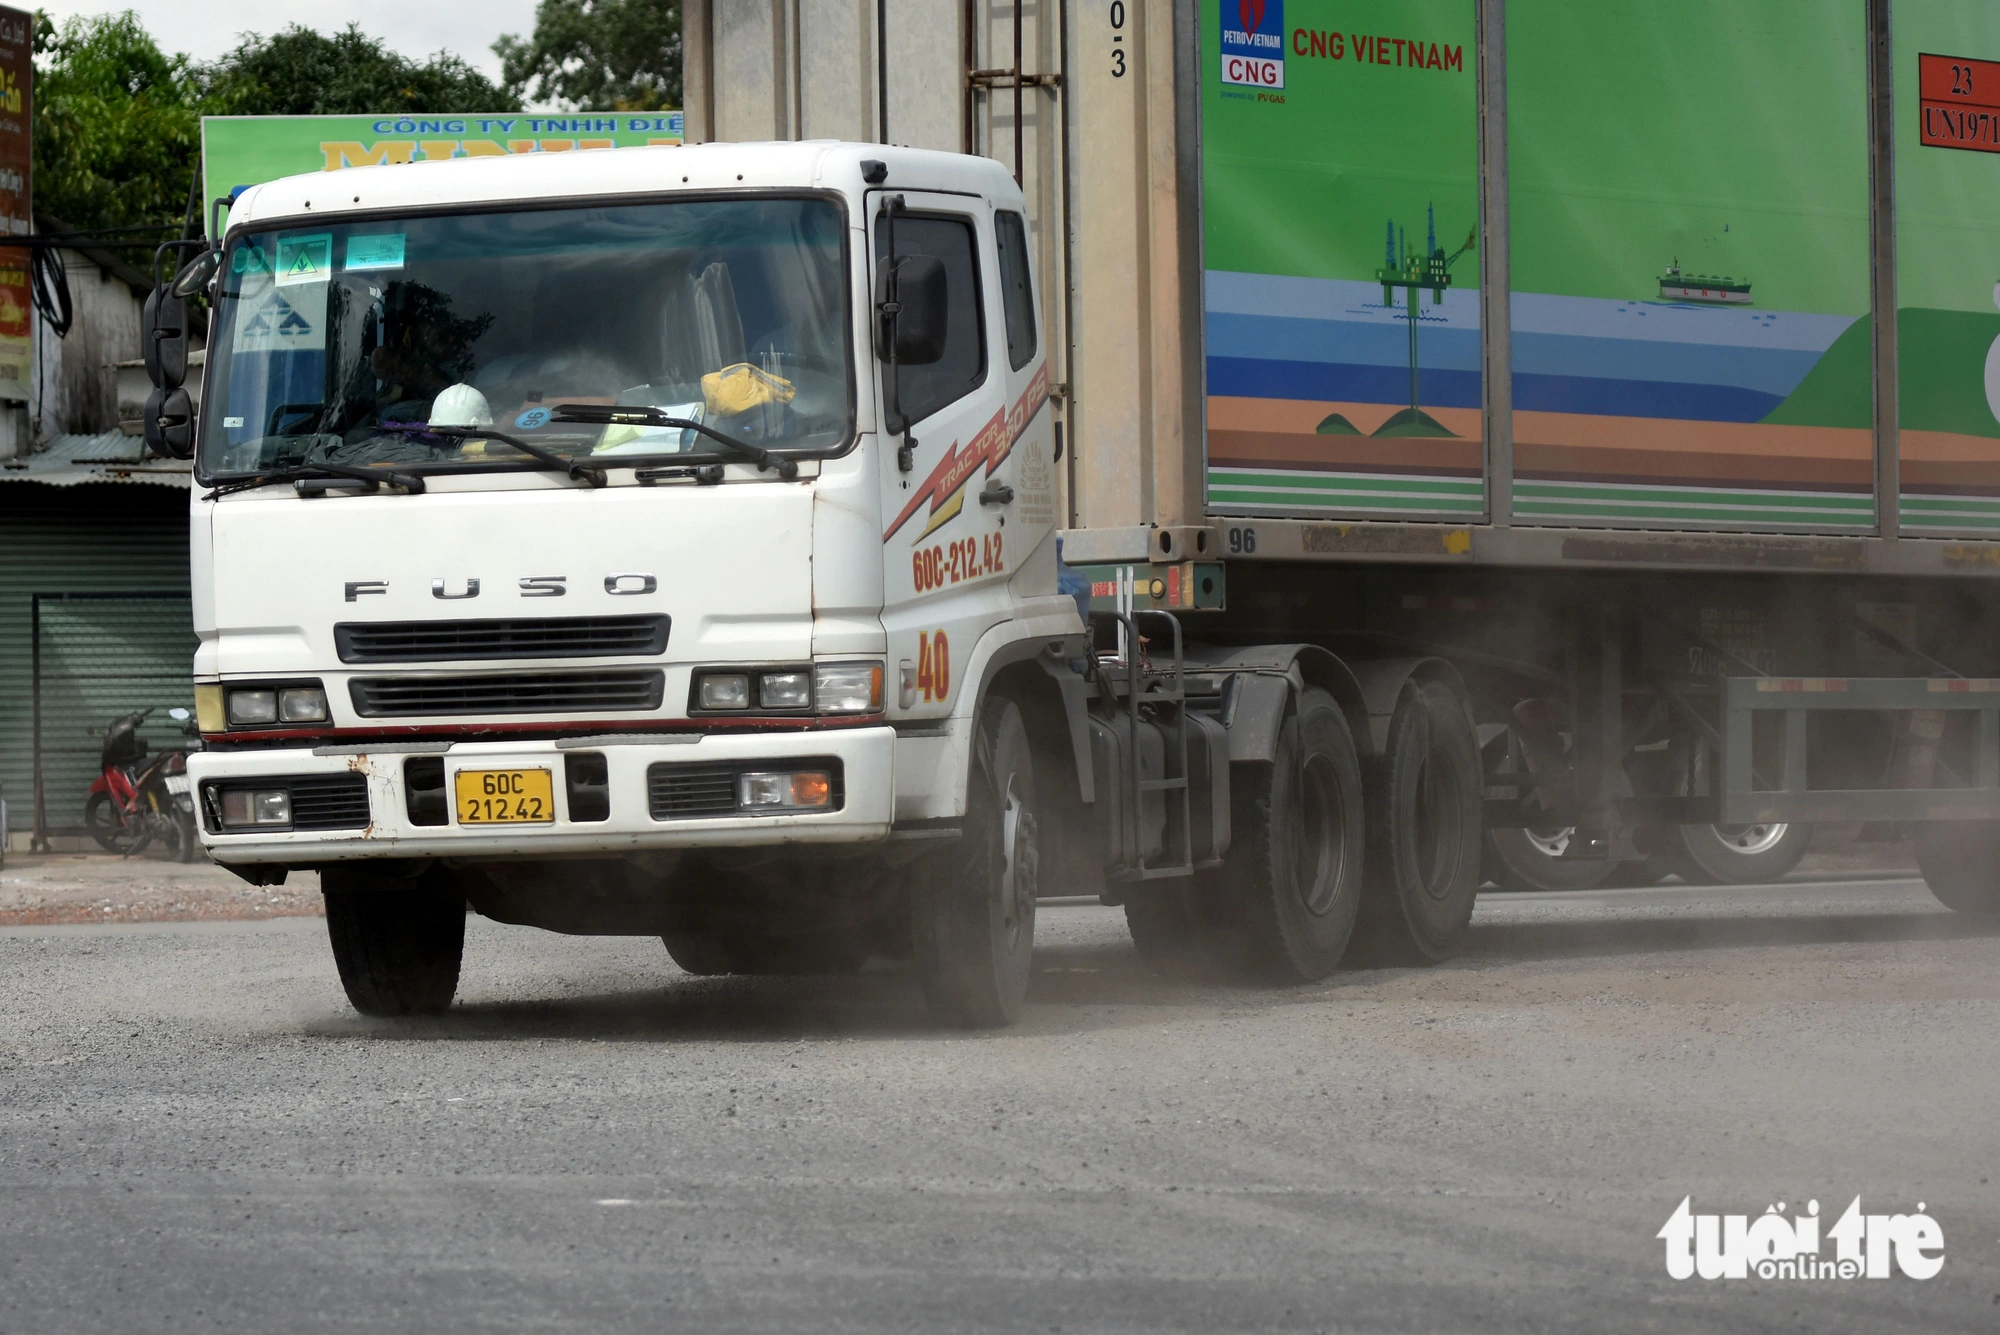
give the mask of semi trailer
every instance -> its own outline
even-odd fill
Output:
[[[210,855],[255,882],[318,869],[342,983],[364,1013],[438,1011],[455,995],[466,913],[565,932],[655,935],[693,973],[850,972],[877,954],[910,960],[941,1023],[1005,1024],[1025,995],[1037,899],[1083,893],[1122,907],[1139,953],[1161,973],[1304,982],[1351,960],[1433,962],[1457,948],[1481,882],[1577,886],[1669,868],[1742,880],[1787,866],[1815,821],[1901,823],[1938,898],[1965,913],[2000,909],[2000,188],[2000,17],[1962,0],[1319,3],[692,0],[684,7],[688,146],[461,157],[283,178],[216,202],[217,240],[153,300],[151,439],[197,460],[191,519],[202,753],[190,760]],[[187,299],[213,308],[200,413],[182,396]]]

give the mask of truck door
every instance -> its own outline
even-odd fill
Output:
[[[1008,587],[1017,531],[1008,517],[1018,509],[1018,463],[1011,459],[1007,361],[991,204],[972,196],[878,191],[871,200],[873,291],[880,298],[893,239],[895,257],[932,256],[945,267],[948,313],[943,354],[927,366],[882,367],[878,387],[882,421],[906,420],[913,447],[903,454],[904,436],[885,432],[881,451],[885,579],[883,620],[888,639],[891,712],[905,717],[948,715],[962,685],[958,669],[986,629],[1007,617],[1012,603]]]

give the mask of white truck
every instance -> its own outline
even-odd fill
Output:
[[[1348,955],[1431,961],[1461,941],[1482,876],[1507,887],[1780,875],[1824,821],[1902,824],[1937,897],[1962,912],[2000,911],[2000,323],[1989,273],[2000,181],[1964,71],[2000,66],[2000,13],[1978,0],[1818,7],[1740,0],[1730,15],[1799,54],[1782,68],[1738,68],[1769,43],[1605,4],[1356,0],[1336,19],[1303,2],[904,0],[689,0],[687,147],[472,157],[278,179],[235,198],[220,242],[154,297],[148,437],[197,461],[192,521],[202,753],[191,762],[211,855],[253,881],[318,868],[340,975],[364,1012],[439,1010],[455,989],[465,912],[562,931],[655,934],[694,972],[847,971],[875,953],[911,959],[940,1021],[1003,1024],[1022,1003],[1038,896],[1085,893],[1122,906],[1140,954],[1163,972],[1313,980]],[[205,289],[213,312],[200,413],[185,396],[185,297]],[[1787,118],[1825,131],[1810,153],[1765,125],[1764,89],[1782,72]]]
[[[566,931],[659,934],[680,966],[700,973],[853,970],[875,951],[912,957],[940,1020],[993,1025],[1016,1015],[1027,981],[1036,899],[1064,881],[1101,889],[1100,872],[1173,886],[1226,862],[1244,897],[1244,964],[1301,978],[1333,968],[1358,910],[1361,790],[1348,713],[1276,652],[1210,671],[1182,670],[1171,618],[1127,614],[1098,653],[1058,575],[1056,464],[1048,363],[1018,187],[989,159],[860,143],[641,149],[360,170],[259,185],[234,202],[226,241],[179,284],[208,287],[215,309],[192,513],[202,751],[191,763],[211,856],[254,881],[319,869],[336,960],[352,1003],[368,1014],[438,1010],[454,996],[467,904],[493,919]],[[1478,800],[1471,725],[1452,709],[1459,792]],[[1445,943],[1471,907],[1470,862],[1429,940]],[[1231,803],[1231,761],[1270,763]]]

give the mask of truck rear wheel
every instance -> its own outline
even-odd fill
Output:
[[[1913,822],[1907,826],[1920,872],[1936,898],[1952,911],[1969,916],[2000,915],[2000,822]]]
[[[321,872],[330,943],[343,986],[354,1009],[367,1016],[400,1016],[438,1014],[448,1009],[455,993],[462,959],[466,909],[465,900],[436,872],[409,879],[393,878],[338,865]]]
[[[1273,983],[1311,982],[1329,975],[1346,952],[1362,899],[1365,826],[1363,784],[1357,752],[1346,720],[1330,693],[1310,687],[1301,694],[1295,712],[1282,723],[1273,764],[1232,769],[1232,848],[1221,871],[1203,875],[1211,920],[1199,940],[1209,959],[1229,970]]]
[[[1038,880],[1038,831],[1032,753],[1018,705],[996,695],[983,702],[975,734],[964,833],[950,850],[925,859],[912,868],[911,925],[916,970],[932,1019],[941,1024],[965,1028],[1006,1026],[1019,1018],[1030,973]]]
[[[1451,688],[1432,682],[1413,681],[1404,688],[1391,719],[1384,755],[1376,764],[1369,794],[1368,876],[1355,943],[1371,963],[1429,963],[1454,952],[1467,928],[1480,880],[1482,773],[1476,735],[1462,702]]]

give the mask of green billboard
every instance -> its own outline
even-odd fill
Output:
[[[468,157],[594,150],[682,143],[684,129],[683,112],[642,113],[462,114],[427,116],[366,116],[206,117],[203,122],[203,179],[211,229],[226,215],[227,201],[245,187],[286,176],[368,165],[401,165]]]

